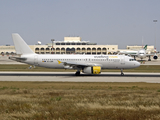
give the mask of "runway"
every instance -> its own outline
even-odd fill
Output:
[[[74,72],[0,72],[0,81],[33,81],[33,82],[37,81],[44,82],[139,82],[156,83],[160,83],[160,73],[131,73],[127,72],[123,73],[126,75],[122,76],[121,77],[120,72],[104,72],[98,75],[94,75],[82,74],[80,76],[76,76],[75,77]]]

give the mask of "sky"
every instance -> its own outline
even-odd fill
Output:
[[[44,44],[51,43],[51,39],[54,39],[58,41],[63,41],[65,37],[69,36],[73,37],[79,36],[84,41],[88,41],[102,45],[118,45],[118,49],[125,49],[127,45],[142,45],[142,38],[143,40],[143,45],[155,45],[155,39],[156,41],[156,46],[157,50],[160,50],[160,0],[0,0],[0,45],[4,45],[8,44],[13,45],[11,33],[19,33],[24,40],[25,40],[27,44],[32,45],[37,44],[37,41],[41,41],[43,45]],[[153,22],[153,20],[157,20],[157,22]]]

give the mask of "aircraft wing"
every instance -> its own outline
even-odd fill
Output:
[[[155,54],[146,54],[146,57],[157,55]],[[136,55],[130,55],[133,56],[138,57],[138,54],[134,54]]]
[[[88,67],[97,66],[101,66],[101,64],[91,63],[84,63],[70,62],[62,62],[58,60],[58,64],[64,63],[62,64],[65,66],[77,67],[81,68],[82,67]]]
[[[146,54],[147,58],[149,56],[153,56],[157,54]]]
[[[130,56],[134,56],[137,57],[139,55],[137,54],[130,54]]]

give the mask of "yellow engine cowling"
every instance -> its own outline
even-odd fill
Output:
[[[94,66],[92,67],[93,71],[92,70],[93,74],[100,74],[101,72],[101,67],[99,66]]]
[[[99,66],[94,66],[92,67],[85,67],[83,70],[84,73],[91,74],[100,74],[101,72],[101,67]]]

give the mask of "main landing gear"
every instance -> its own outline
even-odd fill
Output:
[[[121,76],[124,76],[123,69],[121,69]]]
[[[148,61],[151,61],[150,56],[149,57]]]
[[[80,75],[80,71],[76,71],[75,75],[78,76]]]

